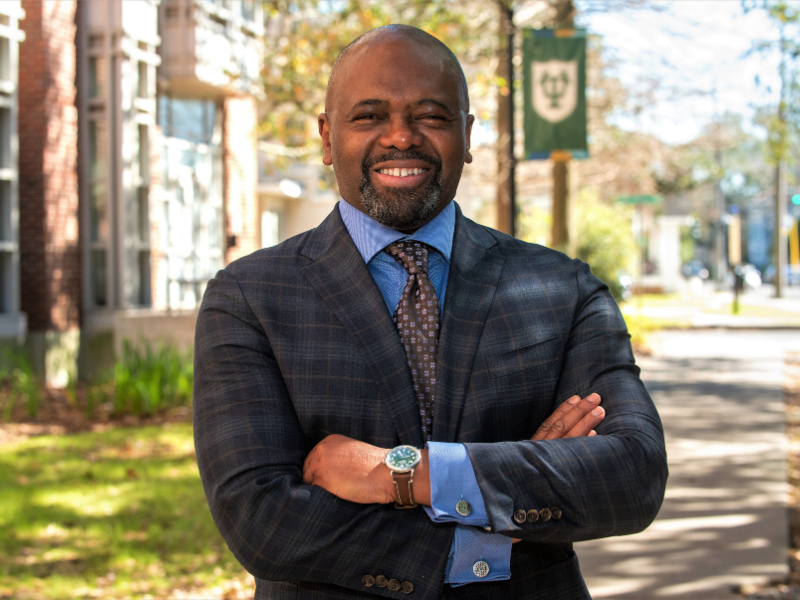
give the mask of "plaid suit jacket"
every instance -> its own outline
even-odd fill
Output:
[[[209,282],[198,317],[195,348],[194,428],[198,463],[206,495],[217,526],[237,559],[257,578],[256,599],[405,597],[402,592],[362,583],[365,574],[412,582],[411,598],[501,598],[572,599],[589,597],[570,543],[575,541],[637,532],[652,522],[662,502],[667,473],[662,426],[635,366],[624,321],[607,289],[581,262],[475,224],[457,212],[454,245],[439,344],[434,440],[465,443],[475,469],[493,531],[523,539],[512,549],[511,580],[451,588],[442,584],[454,525],[432,523],[422,510],[399,511],[388,505],[361,505],[340,500],[319,487],[302,484],[301,469],[307,453],[323,438],[334,432],[389,449],[400,444],[423,445],[418,411],[402,345],[383,298],[345,228],[337,207],[318,228],[232,263]],[[527,441],[555,407],[573,394],[600,393],[607,415],[596,437],[540,442]],[[512,517],[517,510],[560,508],[561,519],[519,524]]]

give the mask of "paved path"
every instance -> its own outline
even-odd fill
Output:
[[[640,360],[645,381],[664,421],[670,470],[666,499],[656,522],[642,534],[581,543],[576,548],[587,583],[594,598],[646,599],[669,598],[713,599],[740,598],[731,591],[736,584],[763,583],[786,575],[787,522],[786,445],[781,387],[784,352],[800,350],[800,334],[796,331],[737,331],[715,330],[662,332],[655,346],[655,356]]]

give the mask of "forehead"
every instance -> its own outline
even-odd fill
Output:
[[[334,109],[348,110],[357,103],[369,99],[385,100],[394,104],[410,104],[425,98],[432,98],[444,103],[455,111],[459,110],[459,78],[451,61],[446,58],[440,50],[429,44],[400,38],[371,40],[357,47],[347,58],[337,90]]]

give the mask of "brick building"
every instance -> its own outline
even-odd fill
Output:
[[[262,246],[256,145],[258,85],[264,31],[260,3],[255,0],[5,0],[0,3],[0,341],[22,340],[36,367],[51,385],[62,386],[79,371],[87,375],[107,365],[123,338],[159,338],[185,345],[191,343],[196,310],[208,279],[228,262]]]

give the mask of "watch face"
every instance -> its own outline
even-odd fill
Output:
[[[387,455],[384,462],[390,469],[400,471],[413,469],[420,462],[420,454],[419,450],[411,446],[398,446],[391,450]]]

